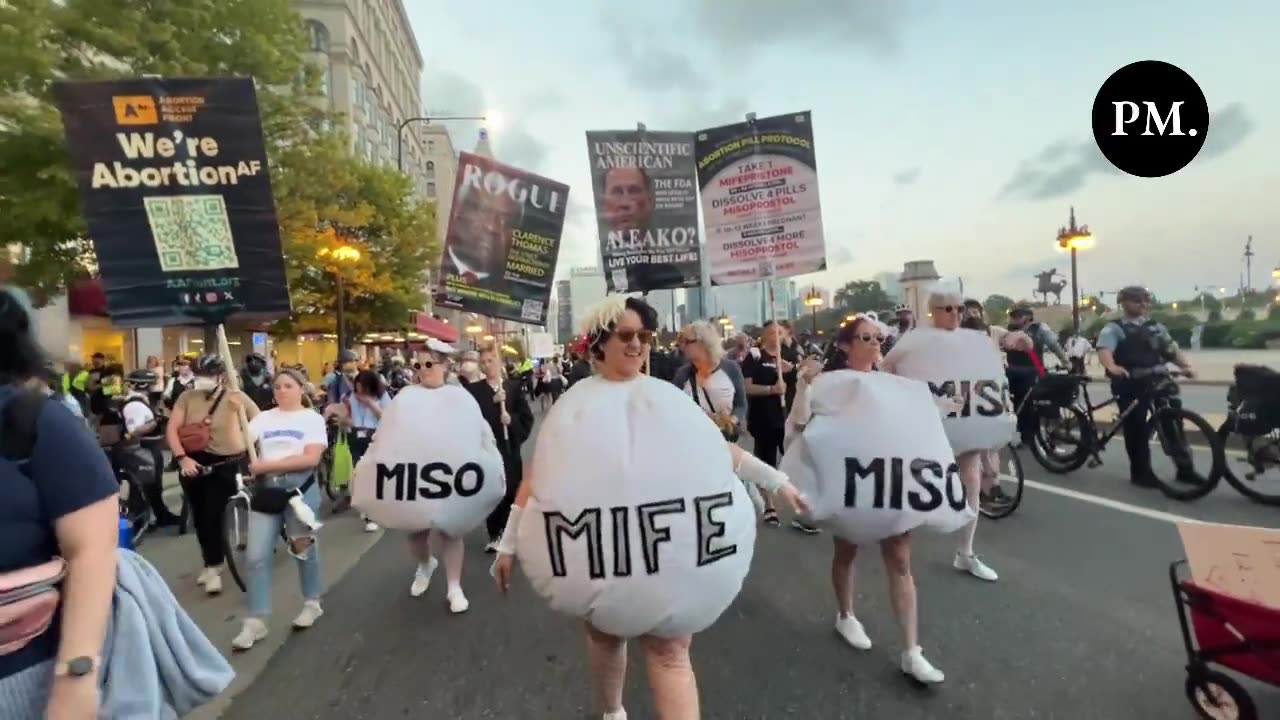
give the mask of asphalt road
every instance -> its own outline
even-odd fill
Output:
[[[868,552],[861,562],[858,614],[877,645],[869,653],[850,649],[832,631],[834,608],[828,577],[830,542],[825,536],[807,536],[786,528],[762,530],[751,573],[737,601],[712,628],[696,637],[693,649],[705,718],[1025,720],[1032,717],[1077,720],[1189,719],[1195,716],[1183,694],[1185,660],[1167,574],[1169,563],[1182,555],[1174,524],[1124,508],[1153,509],[1204,520],[1280,527],[1280,511],[1251,504],[1225,487],[1196,504],[1179,504],[1128,485],[1124,457],[1116,444],[1103,467],[1066,477],[1048,476],[1028,459],[1029,488],[1015,516],[979,527],[978,550],[1002,578],[988,585],[951,569],[952,539],[922,534],[914,544],[922,642],[929,658],[948,674],[944,685],[924,691],[908,683],[895,667],[899,646],[878,556]],[[443,573],[424,598],[408,596],[412,566],[401,537],[388,533],[325,597],[325,616],[315,628],[292,637],[222,717],[235,719],[498,718],[521,720],[599,718],[592,709],[582,634],[574,620],[551,613],[522,581],[506,599],[492,589],[480,533],[470,538],[464,585],[472,602],[468,614],[452,617],[445,607]],[[632,719],[652,718],[642,659],[634,651],[625,700]],[[1280,691],[1246,680],[1262,717],[1280,717]]]

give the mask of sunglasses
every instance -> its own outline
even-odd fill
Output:
[[[645,329],[638,330],[630,329],[616,330],[613,334],[623,343],[627,345],[638,338],[641,344],[650,344],[654,336],[652,331]]]
[[[417,370],[426,369],[431,369],[437,364],[433,361],[423,361],[421,362],[415,362],[413,365],[413,369]]]
[[[962,312],[965,308],[961,305],[946,305],[944,306],[938,306],[934,308],[934,310],[943,312],[949,314]]]
[[[877,344],[882,345],[886,339],[883,335],[867,333],[862,333],[864,334],[855,335],[855,338],[859,339],[864,343],[871,344],[873,341]]]

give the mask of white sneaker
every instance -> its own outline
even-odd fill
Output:
[[[447,600],[449,604],[450,611],[455,614],[465,613],[469,608],[469,602],[460,587],[450,591],[447,596]]]
[[[933,666],[923,655],[921,647],[917,646],[902,653],[901,660],[901,671],[922,684],[937,684],[943,682],[945,678],[944,673]]]
[[[603,716],[603,720],[627,720],[627,714],[624,708],[614,711],[605,713]]]
[[[304,629],[312,627],[316,621],[323,615],[323,611],[318,601],[314,600],[309,600],[304,602],[303,608],[293,621],[293,627],[299,629]]]
[[[433,557],[426,565],[419,564],[416,569],[414,579],[411,585],[410,591],[411,597],[418,597],[424,594],[428,590],[432,576],[439,564],[437,559]]]
[[[222,584],[220,572],[216,569],[210,569],[210,573],[204,584],[205,591],[209,596],[221,594],[222,589]]]
[[[839,615],[835,623],[835,630],[849,645],[860,650],[869,650],[872,646],[872,642],[866,632],[864,627],[854,615]]]
[[[493,554],[497,552],[499,544],[499,540],[490,540],[486,545],[485,550],[486,554]]]
[[[196,583],[203,588],[205,587],[210,577],[214,574],[214,569],[205,566],[196,578]]]
[[[364,531],[367,533],[371,533],[376,532],[380,529],[378,524],[368,520],[366,520],[364,524]]]
[[[265,624],[261,619],[255,618],[246,618],[243,623],[241,631],[232,641],[233,648],[238,651],[246,651],[252,648],[255,643],[263,639],[268,635],[268,630]]]
[[[967,556],[961,553],[956,553],[953,563],[953,567],[957,570],[966,572],[976,578],[989,582],[994,582],[998,580],[998,574],[989,567],[984,564],[976,554]]]

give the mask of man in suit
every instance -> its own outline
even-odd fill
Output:
[[[460,191],[442,258],[441,273],[445,280],[501,293],[506,289],[505,271],[512,231],[519,223],[522,208],[506,193],[491,193],[464,185]]]
[[[486,520],[490,542],[485,550],[490,553],[494,552],[505,528],[512,504],[523,476],[521,447],[531,434],[534,422],[532,409],[522,389],[520,377],[503,378],[501,359],[493,345],[480,350],[480,363],[485,375],[483,380],[463,385],[473,395],[492,430],[503,458],[506,478],[506,495]]]

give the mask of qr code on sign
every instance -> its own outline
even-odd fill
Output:
[[[529,320],[539,322],[542,320],[543,310],[543,302],[539,300],[525,299],[523,302],[521,315],[523,320]]]
[[[224,200],[221,195],[201,195],[197,196],[149,197],[143,200],[159,259],[162,272],[186,272],[238,268],[238,260]]]

